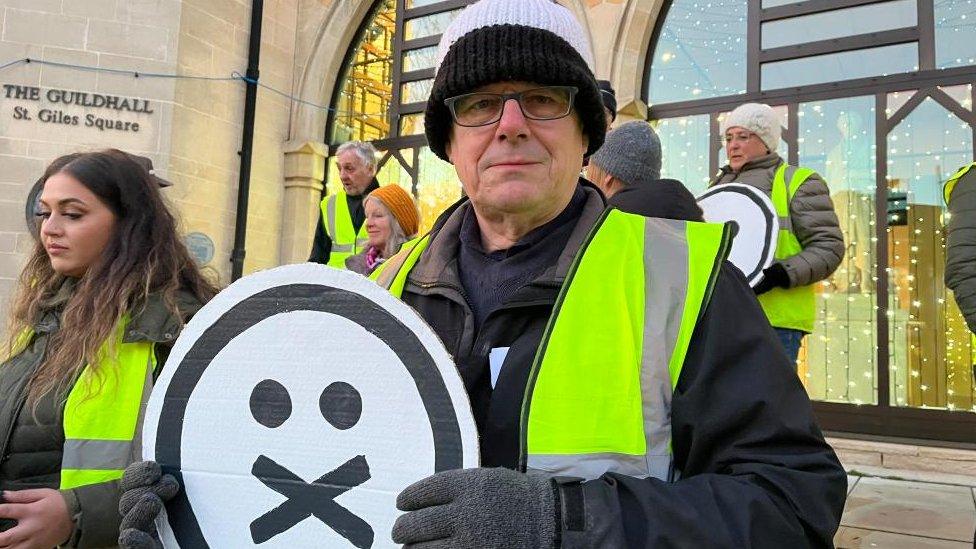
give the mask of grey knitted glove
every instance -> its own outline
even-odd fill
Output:
[[[135,462],[127,467],[120,484],[123,492],[118,507],[123,518],[120,525],[119,546],[123,549],[160,549],[162,546],[157,536],[154,521],[163,509],[164,502],[174,497],[180,489],[178,482],[172,475],[163,475],[159,465],[152,461]]]
[[[551,548],[555,546],[557,523],[556,486],[549,476],[536,473],[526,474],[503,468],[475,468],[439,473],[406,487],[397,497],[397,508],[408,512],[397,519],[392,532],[393,540],[409,548],[440,549],[467,549],[473,547],[512,548]]]

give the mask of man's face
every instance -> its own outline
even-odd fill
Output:
[[[347,150],[337,154],[337,163],[341,182],[345,193],[352,196],[357,196],[362,194],[369,185],[373,178],[375,172],[353,151]]]
[[[574,110],[569,116],[553,120],[529,120],[523,114],[517,101],[509,100],[504,105],[501,120],[492,124],[476,127],[465,127],[454,124],[446,149],[466,193],[479,215],[492,217],[516,215],[543,219],[553,217],[568,203],[577,183],[588,143]],[[522,82],[504,82],[484,86],[471,92],[510,93],[536,88],[540,85]]]
[[[725,137],[725,146],[729,164],[733,171],[738,171],[748,162],[763,156],[769,154],[769,150],[761,139],[754,133],[742,127],[731,127],[726,130]]]

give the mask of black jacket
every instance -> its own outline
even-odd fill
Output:
[[[647,184],[626,186],[607,200],[608,205],[629,213],[633,213],[649,217],[694,221],[704,221],[702,211],[691,192],[679,181],[672,179],[660,179]]]
[[[956,183],[947,208],[951,216],[948,224],[944,280],[947,287],[952,290],[955,299],[971,331],[976,332],[976,169],[971,169]]]
[[[321,212],[320,214],[308,262],[325,264],[329,263],[332,247],[332,241],[325,228],[325,221]],[[375,176],[371,183],[361,195],[354,196],[346,195],[347,203],[353,225],[353,232],[358,233],[365,220],[365,214],[363,204],[365,197],[380,186]]]
[[[723,265],[711,300],[694,334],[672,404],[673,459],[681,479],[672,483],[610,474],[588,483],[562,485],[560,492],[563,503],[561,547],[828,547],[838,526],[846,495],[846,475],[815,423],[810,402],[746,281],[733,266]],[[477,333],[457,272],[458,227],[469,203],[462,201],[435,223],[431,243],[409,276],[402,297],[430,323],[455,358],[470,397],[481,440],[481,466],[517,468],[521,406],[531,364],[560,287],[585,236],[605,207],[601,194],[588,187],[587,202],[566,247],[556,264],[514,294],[503,306],[489,315]],[[494,389],[490,387],[488,358],[491,348],[510,347]],[[583,531],[570,530],[574,523],[587,525]]]

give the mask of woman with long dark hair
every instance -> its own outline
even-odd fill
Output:
[[[0,547],[50,548],[59,545],[98,547],[116,545],[118,534],[119,480],[126,465],[140,458],[141,415],[153,381],[185,321],[217,291],[201,274],[177,234],[176,223],[149,172],[120,150],[70,154],[56,159],[46,170],[37,210],[38,237],[24,269],[10,311],[7,346],[0,367],[0,525]]]

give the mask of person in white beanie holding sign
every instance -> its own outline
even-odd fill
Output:
[[[585,34],[569,10],[550,0],[482,0],[466,8],[444,32],[437,71],[425,114],[425,132],[432,151],[454,165],[466,196],[442,214],[428,234],[407,245],[379,268],[376,281],[414,308],[430,324],[454,358],[465,385],[480,436],[480,467],[440,472],[406,487],[395,500],[401,514],[391,532],[392,541],[411,549],[657,547],[828,547],[838,526],[846,493],[846,474],[815,424],[809,402],[743,276],[724,260],[731,232],[725,225],[650,218],[606,208],[604,195],[579,176],[584,157],[599,149],[606,133],[605,115]],[[126,475],[124,547],[151,547],[139,531],[159,507],[154,480],[138,478],[143,462]]]
[[[721,121],[720,128],[724,141],[728,162],[709,186],[731,183],[747,184],[769,195],[776,209],[780,228],[774,263],[763,272],[764,277],[754,288],[761,305],[791,361],[795,366],[803,337],[813,331],[816,312],[814,284],[828,278],[839,266],[844,254],[844,240],[827,185],[821,177],[812,170],[788,165],[777,153],[781,136],[781,122],[775,111],[768,104],[748,103],[736,108]]]

